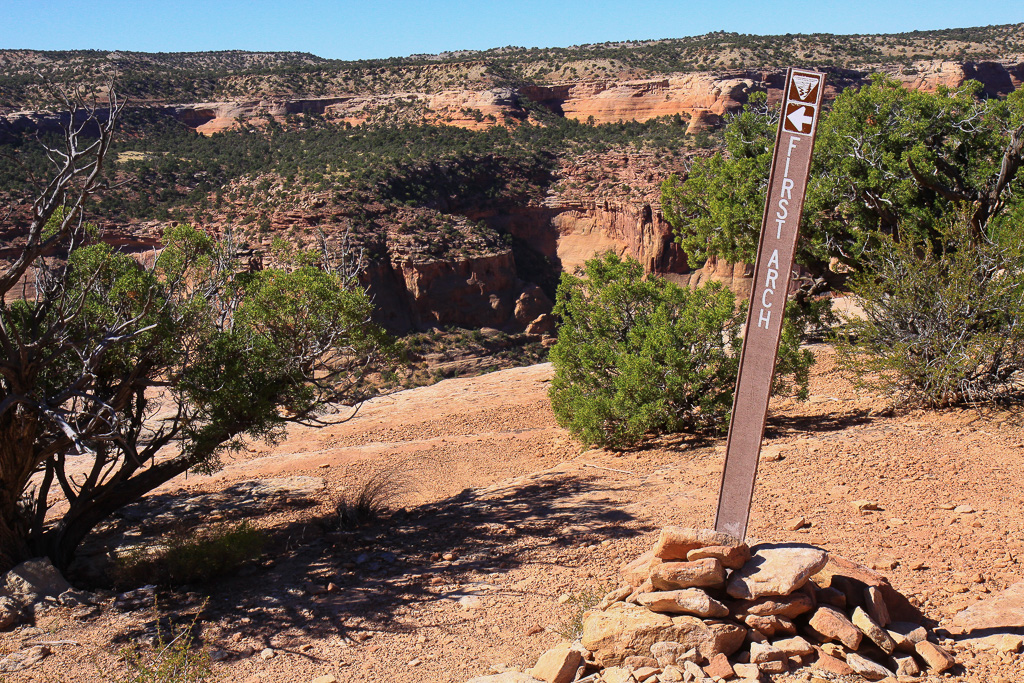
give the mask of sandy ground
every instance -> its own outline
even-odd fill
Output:
[[[508,667],[526,668],[571,630],[580,603],[618,584],[617,566],[646,549],[664,524],[709,527],[713,520],[725,440],[662,439],[631,453],[581,449],[555,422],[546,395],[552,371],[547,364],[452,380],[372,400],[352,421],[322,429],[294,428],[278,446],[254,445],[212,477],[191,476],[169,483],[116,525],[137,540],[167,529],[170,518],[179,526],[247,518],[266,529],[272,541],[264,558],[230,579],[160,592],[161,613],[181,619],[198,613],[197,634],[205,648],[226,653],[213,667],[219,679],[247,683],[303,683],[331,673],[338,681],[457,682]],[[749,530],[756,540],[810,542],[882,571],[940,627],[958,610],[1023,578],[1024,436],[1020,416],[1011,412],[964,410],[888,415],[881,397],[858,394],[834,369],[832,350],[820,346],[810,401],[776,400],[771,411]],[[116,655],[121,648],[153,638],[154,610],[119,611],[107,606],[88,617],[59,606],[40,613],[36,626],[0,633],[0,655],[41,641],[54,653],[30,670],[8,675],[7,681],[105,681],[126,670]],[[339,530],[333,518],[333,502],[382,471],[402,483],[397,514],[386,524]],[[956,645],[960,666],[942,681],[1024,681],[1023,655],[997,655]],[[251,481],[295,478],[302,491],[254,505]],[[804,517],[810,528],[786,532],[795,517]],[[854,500],[877,503],[877,510],[859,513]]]

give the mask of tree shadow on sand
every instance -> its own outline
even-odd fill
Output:
[[[311,640],[336,637],[353,644],[376,632],[405,632],[421,626],[414,616],[444,600],[457,612],[484,595],[510,595],[511,587],[490,582],[523,564],[557,564],[562,567],[582,563],[572,549],[610,539],[631,537],[653,530],[618,508],[615,485],[600,477],[549,473],[524,477],[502,486],[467,490],[440,501],[398,510],[368,526],[341,530],[334,515],[308,517],[269,529],[268,549],[262,561],[244,568],[239,575],[198,586],[185,586],[161,592],[160,606],[179,623],[190,618],[208,596],[200,621],[226,621],[243,638],[311,658],[298,647]],[[117,638],[122,643],[150,639],[158,622],[153,618]],[[244,657],[244,649],[232,643],[213,642],[209,645]],[[293,499],[288,503],[296,508],[320,503],[314,499]],[[172,502],[164,497],[152,503],[165,506]]]

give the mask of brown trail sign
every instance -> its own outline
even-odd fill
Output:
[[[814,140],[824,87],[825,74],[790,68],[788,74],[771,170],[756,262],[726,451],[726,458],[720,489],[715,529],[743,540],[745,536],[777,355]]]

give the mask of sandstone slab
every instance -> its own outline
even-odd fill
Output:
[[[661,530],[653,551],[655,557],[666,561],[679,560],[686,560],[689,552],[696,549],[712,546],[738,546],[743,545],[739,540],[728,534],[706,529],[698,529],[682,527],[666,527]]]
[[[781,650],[767,643],[759,643],[755,642],[750,644],[750,662],[756,664],[772,661],[779,661],[787,659],[787,654]]]
[[[654,564],[660,564],[661,560],[655,557],[653,551],[648,551],[630,562],[626,563],[620,568],[620,572],[625,582],[634,588],[640,586],[648,579],[651,568]]]
[[[1002,591],[980,601],[955,615],[949,628],[952,633],[969,633],[979,631],[1007,630],[1011,629],[1024,628],[1024,581],[1017,583]]]
[[[752,600],[765,596],[776,595],[789,595],[806,584],[810,577],[823,568],[828,561],[828,554],[819,548],[802,544],[761,544],[753,547],[751,560],[733,574],[728,583],[727,591],[730,596],[741,599]]]
[[[697,548],[688,552],[686,556],[686,560],[691,561],[708,558],[717,558],[726,568],[733,569],[739,569],[750,559],[751,555],[749,547],[745,544],[741,544],[733,546],[712,546]]]
[[[653,611],[658,612],[681,614],[689,614],[701,617],[709,617],[718,618],[728,616],[729,610],[725,605],[711,597],[705,591],[695,588],[681,590],[653,592],[638,596],[638,603]]]
[[[812,664],[813,668],[823,671],[842,676],[855,674],[854,670],[843,660],[823,652],[819,652],[818,657]]]
[[[795,635],[797,631],[793,621],[785,617],[773,615],[766,616],[754,615],[748,615],[743,618],[743,622],[749,627],[769,638],[786,635]]]
[[[864,587],[875,586],[880,592],[892,620],[918,624],[922,622],[923,616],[918,608],[911,604],[908,599],[893,588],[882,574],[862,566],[844,557],[830,554],[828,563],[815,577],[815,583],[824,587],[832,587],[838,576],[859,582],[859,589],[855,598],[846,605],[851,608],[862,605],[864,597]]]
[[[920,667],[915,658],[910,655],[905,654],[901,655],[896,655],[894,658],[897,664],[896,676],[910,676],[914,677],[919,676],[922,672]]]
[[[709,677],[717,677],[723,679],[727,679],[733,677],[735,673],[732,666],[729,661],[728,657],[723,653],[719,653],[712,658],[703,668],[705,675]]]
[[[572,648],[570,644],[563,643],[545,652],[539,659],[534,667],[528,673],[535,678],[550,683],[571,683],[576,676],[577,670],[584,660],[579,651]]]
[[[744,601],[736,606],[737,614],[748,614],[762,616],[782,616],[791,619],[813,610],[815,606],[814,602],[810,596],[803,592],[799,592],[786,596],[768,596],[752,601]]]
[[[714,587],[721,586],[725,581],[725,571],[720,561],[714,558],[706,558],[691,562],[666,562],[656,565],[651,569],[650,576],[651,581],[656,591],[670,591],[698,587]]]
[[[708,660],[718,653],[732,654],[742,645],[747,629],[729,623],[703,620],[692,616],[669,617],[629,603],[615,603],[607,611],[591,613],[583,623],[582,645],[594,654],[595,660],[603,666],[618,666],[629,656],[645,656],[652,652],[651,645],[665,641],[679,644],[685,650],[694,649]]]
[[[857,606],[851,616],[851,622],[866,636],[887,654],[892,654],[896,648],[896,643],[888,634],[864,609]]]
[[[809,629],[824,641],[837,640],[850,650],[856,650],[859,646],[863,637],[861,631],[852,624],[843,613],[829,606],[820,606],[808,622]]]
[[[772,643],[772,646],[784,653],[787,657],[800,656],[808,656],[815,652],[814,648],[807,640],[799,636],[791,638],[779,640]]]
[[[926,640],[915,644],[915,651],[927,665],[929,671],[936,673],[940,673],[954,666],[956,661],[952,654],[941,647]]]
[[[897,650],[910,653],[915,652],[915,645],[920,642],[927,640],[927,630],[923,627],[913,623],[905,622],[893,622],[886,629],[887,633],[894,642]]]
[[[865,657],[854,652],[847,653],[846,660],[847,665],[867,680],[874,681],[883,679],[887,677],[894,677],[895,673],[883,666]]]

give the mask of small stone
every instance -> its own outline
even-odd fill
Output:
[[[225,650],[221,649],[215,649],[210,652],[209,657],[210,661],[214,662],[218,662],[225,661],[231,657],[231,653]]]
[[[814,653],[814,648],[807,640],[799,636],[791,638],[779,640],[772,643],[772,646],[790,657],[797,656],[806,656]]]
[[[763,634],[769,638],[785,635],[795,635],[797,631],[794,623],[789,619],[785,617],[774,615],[763,616],[757,615],[748,615],[743,618],[743,622],[748,626]]]
[[[672,591],[652,592],[638,596],[638,603],[656,612],[687,614],[703,617],[711,617],[715,618],[728,616],[729,610],[725,605],[711,597],[705,591],[695,588]]]
[[[791,619],[813,610],[815,602],[806,593],[799,592],[786,596],[767,596],[754,601],[747,601],[740,604],[736,611],[741,614],[751,614],[761,616],[782,616]]]
[[[703,678],[704,674],[703,669],[697,664],[694,662],[688,661],[683,663],[684,679],[687,673],[688,674],[693,677],[698,679]]]
[[[276,654],[274,650],[268,647],[263,649],[260,653],[261,659],[266,660],[272,659]]]
[[[842,676],[845,675],[851,675],[855,673],[853,669],[843,660],[822,652],[812,664],[812,667],[823,671]]]
[[[976,512],[976,511],[971,505],[957,505],[953,510],[955,514],[972,514]]]
[[[740,544],[735,546],[709,546],[695,549],[688,552],[686,558],[689,562],[707,558],[714,558],[719,560],[724,567],[731,569],[740,569],[751,557],[749,547],[745,544]]]
[[[633,586],[626,584],[606,594],[596,608],[603,610],[616,602],[620,602],[628,598],[633,591]]]
[[[863,513],[867,511],[878,511],[879,507],[876,502],[869,500],[856,500],[851,503],[859,512]]]
[[[484,608],[483,601],[478,596],[468,595],[458,599],[458,604],[465,610],[475,610]]]
[[[768,674],[777,674],[786,673],[788,670],[788,662],[785,660],[770,660],[772,661],[761,662],[756,665],[761,672]]]
[[[915,645],[920,642],[927,640],[927,631],[924,627],[908,622],[893,622],[887,628],[887,633],[894,642],[898,650],[905,652],[911,653],[915,652]]]
[[[940,673],[952,667],[956,664],[955,658],[947,651],[943,648],[928,641],[924,640],[915,644],[915,651],[924,661],[931,672]]]
[[[755,642],[750,645],[750,663],[760,664],[766,662],[779,660],[780,661],[788,658],[786,653],[768,644]]]
[[[833,657],[840,659],[844,659],[845,657],[846,649],[841,644],[833,642],[822,643],[820,648],[823,652]]]
[[[660,671],[660,669],[655,667],[641,667],[633,670],[632,675],[639,683],[644,683],[647,681],[657,682],[655,678]]]
[[[871,568],[878,571],[886,571],[896,569],[899,565],[899,560],[890,557],[881,556],[869,558],[868,564]]]
[[[690,562],[667,562],[654,566],[650,574],[650,578],[655,589],[659,591],[671,591],[695,587],[710,587],[721,586],[725,580],[725,573],[724,568],[720,561],[714,558],[708,558]]]
[[[938,508],[944,510],[950,511],[955,509],[956,505],[949,503],[943,503],[938,505]]]
[[[326,587],[321,585],[314,582],[304,582],[304,589],[307,594],[316,596],[325,594],[327,592]]]
[[[862,633],[841,612],[829,606],[820,606],[808,622],[809,628],[824,640],[838,640],[850,650],[856,650],[859,646],[862,639]]]
[[[761,672],[756,664],[744,663],[738,663],[733,665],[733,670],[737,677],[746,680],[761,680]]]
[[[577,670],[582,663],[583,659],[580,652],[567,643],[563,643],[545,652],[539,659],[534,667],[528,673],[535,678],[551,683],[570,683],[574,680]]]
[[[752,548],[752,559],[742,568],[734,572],[728,583],[727,592],[731,597],[750,600],[769,595],[789,595],[806,584],[809,578],[820,570],[827,564],[829,554],[818,548],[801,544],[760,544]]]
[[[785,528],[790,531],[796,531],[801,529],[807,526],[807,522],[805,518],[801,516],[797,516],[789,520],[786,524]]]
[[[693,549],[711,546],[731,546],[740,545],[740,541],[731,535],[711,530],[680,527],[666,527],[661,530],[653,551],[655,557],[666,561],[687,559],[687,554]]]
[[[602,672],[601,679],[602,683],[635,683],[635,680],[630,669],[623,667],[614,666],[605,668]],[[472,681],[467,683],[473,683]]]
[[[724,653],[720,653],[712,657],[709,663],[703,667],[705,675],[711,677],[718,677],[722,679],[727,679],[734,676],[734,671],[732,666],[729,661],[728,657]]]
[[[896,648],[896,643],[881,626],[874,621],[862,607],[857,607],[852,614],[851,619],[852,623],[865,635],[887,654],[892,654]]]
[[[563,594],[559,596],[558,601],[557,599],[558,604],[563,604],[567,603],[572,599],[570,595],[568,594]]]
[[[648,551],[634,560],[623,565],[620,569],[623,579],[628,584],[633,587],[638,587],[649,578],[651,567],[662,562],[659,558],[656,558],[653,551]]]
[[[454,561],[457,557],[456,553],[451,552],[447,552],[442,554],[442,559],[445,561]]]
[[[660,665],[656,659],[652,657],[640,656],[630,656],[623,659],[622,666],[633,669],[647,668],[660,669]]]
[[[896,676],[919,676],[922,672],[917,662],[913,656],[904,654],[898,654],[894,656],[897,665]]]
[[[883,679],[887,677],[894,677],[895,673],[889,670],[883,666],[854,652],[847,653],[846,660],[847,665],[867,680],[875,681]]]
[[[684,676],[681,670],[674,666],[669,666],[664,668],[659,678],[661,682],[675,683],[684,681]]]

